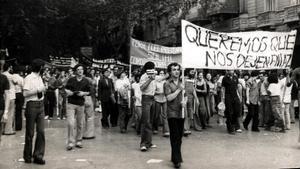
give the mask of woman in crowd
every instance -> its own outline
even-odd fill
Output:
[[[212,79],[212,75],[209,73],[207,73],[206,76],[206,80],[208,93],[206,99],[208,115],[207,120],[208,118],[208,122],[209,122],[209,118],[214,115],[216,111],[215,108],[215,100],[214,95],[215,97],[217,90],[216,92],[216,87],[215,83],[213,83]]]
[[[196,92],[198,99],[199,103],[198,112],[202,128],[202,129],[206,129],[207,125],[207,115],[206,100],[205,98],[207,94],[207,87],[206,82],[203,76],[203,72],[199,72],[198,75],[198,77],[196,81]]]

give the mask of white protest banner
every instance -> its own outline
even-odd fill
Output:
[[[167,68],[168,64],[172,63],[173,62],[181,63],[181,47],[167,47],[149,43],[137,40],[131,38],[130,55],[130,64],[135,65],[143,65],[147,62],[150,61],[154,62],[157,68]]]
[[[285,69],[290,67],[297,33],[296,30],[289,32],[273,32],[263,31],[241,32],[231,33],[217,32],[203,28],[188,22],[189,21],[182,20],[182,63],[183,67],[188,68],[222,69],[242,69],[246,70],[263,69]]]

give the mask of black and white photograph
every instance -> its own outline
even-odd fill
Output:
[[[0,169],[179,169],[300,169],[300,129],[299,116],[300,92],[300,0],[0,0]]]

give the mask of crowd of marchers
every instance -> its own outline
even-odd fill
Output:
[[[141,136],[140,150],[144,151],[157,146],[152,143],[152,134],[157,134],[161,131],[162,137],[170,137],[171,143],[179,134],[175,132],[174,127],[182,124],[182,136],[188,136],[194,131],[201,131],[213,127],[220,127],[226,125],[228,134],[234,134],[249,130],[259,132],[262,128],[266,130],[283,133],[291,129],[291,124],[295,123],[295,118],[299,118],[299,72],[288,69],[282,71],[272,70],[237,71],[231,70],[225,71],[190,69],[182,71],[180,65],[176,64],[172,65],[166,69],[155,69],[155,65],[151,62],[145,63],[144,67],[134,70],[130,77],[125,68],[118,67],[101,69],[86,66],[79,64],[72,68],[45,68],[43,61],[36,59],[28,69],[8,63],[4,63],[0,78],[0,96],[1,134],[8,135],[13,135],[22,129],[24,117],[26,121],[26,131],[24,153],[23,157],[26,162],[30,163],[33,157],[35,163],[44,164],[43,156],[45,149],[44,120],[67,120],[67,142],[66,149],[83,148],[83,139],[95,139],[95,113],[101,113],[101,124],[103,129],[119,126],[121,133],[126,133],[129,125],[134,128],[137,134]],[[34,133],[34,124],[37,125],[37,136],[35,149],[32,154],[32,140]],[[218,126],[212,126],[212,120],[217,120]],[[183,119],[182,122],[170,120],[176,118]],[[181,162],[180,157],[174,165]]]

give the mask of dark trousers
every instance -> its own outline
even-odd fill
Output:
[[[121,130],[123,129],[127,130],[127,126],[130,118],[131,117],[131,113],[129,107],[128,109],[128,105],[118,105],[119,111],[119,126]]]
[[[260,113],[260,119],[259,117],[260,121],[259,122],[261,125],[262,126],[266,125],[268,123],[271,112],[270,96],[267,96],[263,95],[265,96],[260,96],[261,102],[260,107],[259,105]]]
[[[140,145],[141,147],[143,146],[150,147],[152,143],[152,133],[153,115],[153,111],[151,111],[151,108],[154,104],[154,98],[153,96],[149,96],[143,95],[142,98],[142,108],[141,125],[141,141]]]
[[[240,98],[236,98],[225,96],[225,104],[226,110],[225,108],[226,123],[228,132],[236,132],[234,131],[240,129],[239,118],[240,114],[241,106],[239,99]]]
[[[174,164],[179,163],[180,163],[184,160],[182,160],[181,150],[182,140],[184,125],[184,119],[178,118],[169,118],[168,121],[170,133],[170,137],[171,149],[172,153],[171,154],[171,160]]]
[[[15,126],[17,131],[20,130],[22,130],[22,110],[24,102],[24,97],[22,93],[16,93],[15,106],[16,107],[15,110],[15,120],[16,124],[15,122],[16,125]]]
[[[252,104],[250,102],[250,105],[248,105],[248,113],[244,121],[244,125],[247,126],[248,126],[251,120],[253,120],[252,123],[252,130],[254,130],[258,129],[259,120],[258,116],[259,112],[259,108],[258,105]]]
[[[110,122],[113,127],[116,126],[117,126],[118,122],[119,111],[117,101],[118,103],[118,95],[116,91],[115,96],[116,103],[113,105],[112,109],[113,108],[112,112],[111,110],[110,118]]]
[[[102,117],[101,121],[102,127],[109,127],[108,117],[110,116],[110,118],[112,118],[111,115],[114,110],[114,105],[110,99],[109,101],[103,102],[103,100],[101,104],[102,108]]]
[[[25,114],[26,120],[26,126],[25,143],[23,155],[24,160],[31,160],[32,157],[36,159],[42,159],[44,155],[45,149],[45,145],[44,124],[44,115],[45,117],[44,110],[44,105],[43,101],[31,101],[27,102]],[[32,156],[32,142],[34,134],[35,124],[36,126],[36,135],[35,146],[34,151]]]
[[[56,105],[56,99],[55,92],[53,91],[47,91],[45,97],[46,95],[45,104],[45,114],[50,117],[53,117],[54,112]]]

